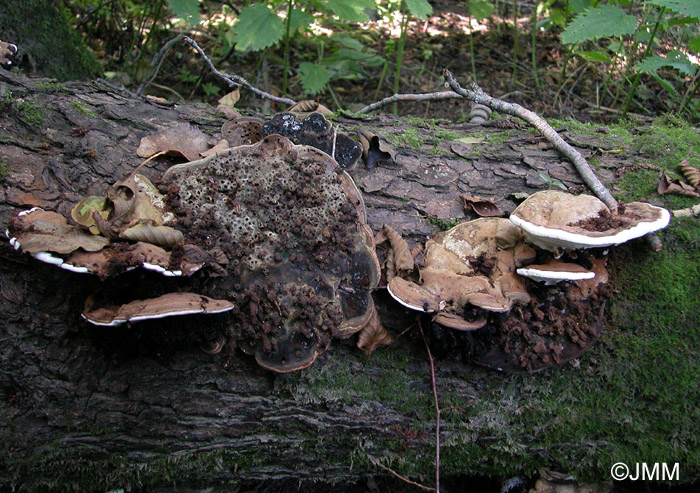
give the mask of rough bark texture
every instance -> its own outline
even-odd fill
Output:
[[[429,369],[422,344],[406,336],[395,346],[366,357],[349,342],[338,342],[309,370],[279,377],[263,370],[242,353],[207,355],[160,323],[135,335],[129,328],[94,328],[80,319],[83,302],[100,281],[40,263],[0,242],[0,440],[0,485],[33,488],[42,485],[98,489],[185,484],[204,486],[230,482],[276,480],[356,483],[389,474],[371,464],[374,457],[416,478],[430,478],[434,454]],[[141,162],[135,153],[141,137],[162,127],[188,120],[215,139],[223,120],[204,104],[175,105],[133,99],[95,83],[55,85],[52,81],[28,79],[0,70],[0,159],[7,172],[0,183],[0,220],[3,232],[9,219],[20,210],[36,206],[66,214],[83,195],[98,194]],[[537,132],[460,124],[430,124],[383,116],[339,120],[344,129],[369,128],[393,141],[398,154],[395,164],[366,169],[361,162],[351,173],[365,196],[371,226],[376,233],[386,222],[415,244],[439,230],[435,220],[464,219],[459,194],[492,198],[506,213],[514,208],[513,192],[530,193],[548,187],[540,172],[571,187],[582,184],[571,164],[562,161]],[[465,375],[464,367],[444,364],[436,379],[439,389],[448,389],[453,404],[477,402],[484,391],[480,369]],[[378,304],[385,324],[395,330],[411,322],[378,292]],[[595,135],[566,136],[586,155],[611,145]],[[156,159],[143,173],[156,179],[171,163]],[[460,472],[459,460],[444,454],[443,474]],[[460,424],[445,413],[443,427],[445,443]],[[480,137],[482,143],[464,143],[457,137]],[[412,465],[400,462],[403,455],[416,459]]]

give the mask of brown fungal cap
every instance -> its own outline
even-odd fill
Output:
[[[124,323],[163,318],[173,316],[197,314],[213,314],[222,313],[234,309],[234,304],[226,300],[219,300],[192,293],[180,292],[182,293],[169,293],[155,298],[144,300],[138,300],[119,306],[94,306],[94,301],[90,298],[86,303],[86,307],[82,314],[83,318],[94,325],[107,326],[116,326]]]
[[[587,195],[575,196],[565,192],[550,190],[534,193],[515,209],[510,218],[513,224],[523,229],[528,240],[541,248],[557,253],[564,249],[580,249],[616,245],[661,229],[667,226],[670,220],[670,213],[665,209],[648,204],[636,202],[628,204],[624,207],[624,212],[614,214],[597,198]]]
[[[486,319],[467,320],[462,316],[470,306],[493,312],[508,312],[515,303],[526,303],[530,301],[530,296],[515,272],[515,253],[522,244],[518,230],[505,219],[485,218],[463,223],[445,232],[438,234],[426,243],[425,266],[420,272],[422,281],[421,285],[399,278],[393,278],[388,287],[390,294],[403,305],[415,310],[439,312],[436,321],[442,320],[449,326],[463,330],[471,330],[483,325]],[[519,251],[520,257],[530,257],[525,252]],[[460,323],[458,316],[464,319]]]
[[[212,296],[219,297],[228,292],[235,293],[238,308],[233,315],[235,329],[233,337],[251,349],[263,366],[279,371],[290,371],[309,364],[328,347],[331,337],[345,337],[359,330],[370,321],[373,307],[371,292],[378,280],[379,265],[373,247],[372,236],[366,224],[364,206],[361,196],[351,179],[330,156],[312,147],[296,145],[280,135],[270,135],[255,145],[232,148],[186,166],[181,166],[170,174],[169,203],[178,220],[178,228],[186,232],[186,238],[205,250],[221,249],[229,260],[225,275],[209,287]]]

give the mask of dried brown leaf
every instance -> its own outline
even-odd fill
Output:
[[[700,193],[696,192],[694,187],[687,183],[671,178],[666,172],[662,172],[657,188],[658,193],[663,194],[673,194],[696,197],[700,197]]]
[[[463,202],[464,209],[467,211],[472,211],[481,217],[500,217],[504,215],[502,211],[498,207],[492,200],[484,199],[467,195],[459,195]]]
[[[292,105],[285,110],[285,112],[300,113],[310,113],[315,112],[320,113],[324,115],[330,115],[334,113],[329,109],[323,105],[313,100],[302,100]]]
[[[378,347],[384,345],[389,345],[394,341],[390,333],[383,327],[379,318],[376,308],[374,308],[370,319],[360,333],[358,338],[357,347],[361,349],[365,355],[369,355]]]
[[[700,184],[700,169],[690,165],[687,159],[686,159],[679,164],[681,172],[688,182],[694,187],[698,187]]]
[[[36,209],[17,216],[10,221],[9,227],[11,242],[21,247],[22,251],[30,253],[51,252],[62,254],[67,254],[82,248],[86,251],[99,251],[108,244],[109,240],[101,236],[96,236],[68,223],[62,215],[55,212]]]
[[[233,108],[240,99],[240,91],[238,87],[218,100],[219,105],[228,107]]]
[[[189,162],[200,158],[200,153],[205,151],[209,148],[208,137],[197,128],[187,123],[181,123],[172,127],[166,128],[142,138],[139,146],[137,150],[137,155],[145,158],[149,157],[159,152],[173,153],[183,155]]]
[[[124,231],[120,234],[120,238],[138,242],[145,242],[160,246],[171,247],[184,242],[184,236],[182,232],[173,228],[166,226],[157,226],[151,223],[140,223]]]
[[[401,235],[388,225],[384,224],[382,230],[384,234],[389,241],[393,252],[393,260],[395,273],[399,275],[405,275],[413,271],[414,265],[413,257],[406,241],[401,236]]]

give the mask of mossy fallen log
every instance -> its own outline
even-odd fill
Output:
[[[400,485],[377,462],[408,478],[430,484],[435,470],[435,418],[429,366],[421,336],[410,330],[393,345],[366,356],[349,341],[335,342],[308,370],[282,375],[266,372],[242,352],[206,355],[175,325],[157,322],[137,329],[91,327],[80,319],[84,300],[101,281],[44,265],[0,242],[0,423],[0,486],[30,490],[41,488],[97,490],[183,486],[197,487],[265,482],[291,487],[336,484]],[[454,361],[439,360],[436,382],[442,408],[441,469],[444,478],[532,476],[542,466],[596,481],[607,480],[613,463],[680,463],[680,482],[689,483],[700,477],[699,389],[700,331],[698,299],[699,229],[693,218],[677,221],[663,234],[667,249],[654,254],[640,240],[613,252],[614,296],[608,309],[609,324],[597,345],[578,361],[534,374],[503,374]],[[224,120],[204,104],[176,105],[132,98],[95,83],[64,83],[26,78],[0,71],[1,141],[0,221],[3,227],[16,212],[36,206],[66,214],[82,197],[99,193],[141,163],[135,152],[141,137],[175,121],[188,121],[214,137]],[[351,171],[368,204],[368,220],[375,233],[387,222],[414,244],[464,216],[459,193],[491,198],[506,212],[516,205],[511,193],[530,193],[548,187],[547,179],[577,188],[581,179],[535,132],[381,116],[337,120],[346,131],[368,127],[392,143],[398,154],[396,162],[367,169],[361,164]],[[601,153],[597,169],[608,184],[614,180],[612,169],[634,162],[635,156],[626,140],[594,131],[565,134],[585,154],[624,147],[625,153]],[[414,321],[380,290],[375,296],[384,324],[396,335]],[[173,163],[167,159],[155,160],[141,172],[156,177]]]

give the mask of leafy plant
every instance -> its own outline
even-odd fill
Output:
[[[563,31],[561,37],[562,43],[574,46],[574,52],[588,62],[601,63],[611,65],[604,86],[607,87],[613,72],[613,64],[617,62],[623,63],[623,82],[632,87],[619,87],[617,93],[627,93],[622,106],[623,115],[627,113],[637,94],[642,75],[650,76],[679,103],[678,111],[687,111],[691,100],[698,92],[697,66],[692,63],[687,54],[676,49],[665,52],[653,53],[659,49],[657,39],[663,33],[672,35],[679,32],[678,47],[687,44],[690,49],[700,50],[700,37],[690,29],[683,29],[689,26],[697,27],[700,17],[700,3],[695,0],[647,0],[641,9],[632,10],[638,15],[632,15],[613,3],[598,5],[594,2],[576,15]],[[675,77],[677,84],[681,86],[686,78],[694,78],[694,83],[679,102],[678,92],[673,82],[661,75],[661,69]],[[598,41],[592,45],[597,49],[580,49]],[[689,112],[694,117],[698,107]]]

